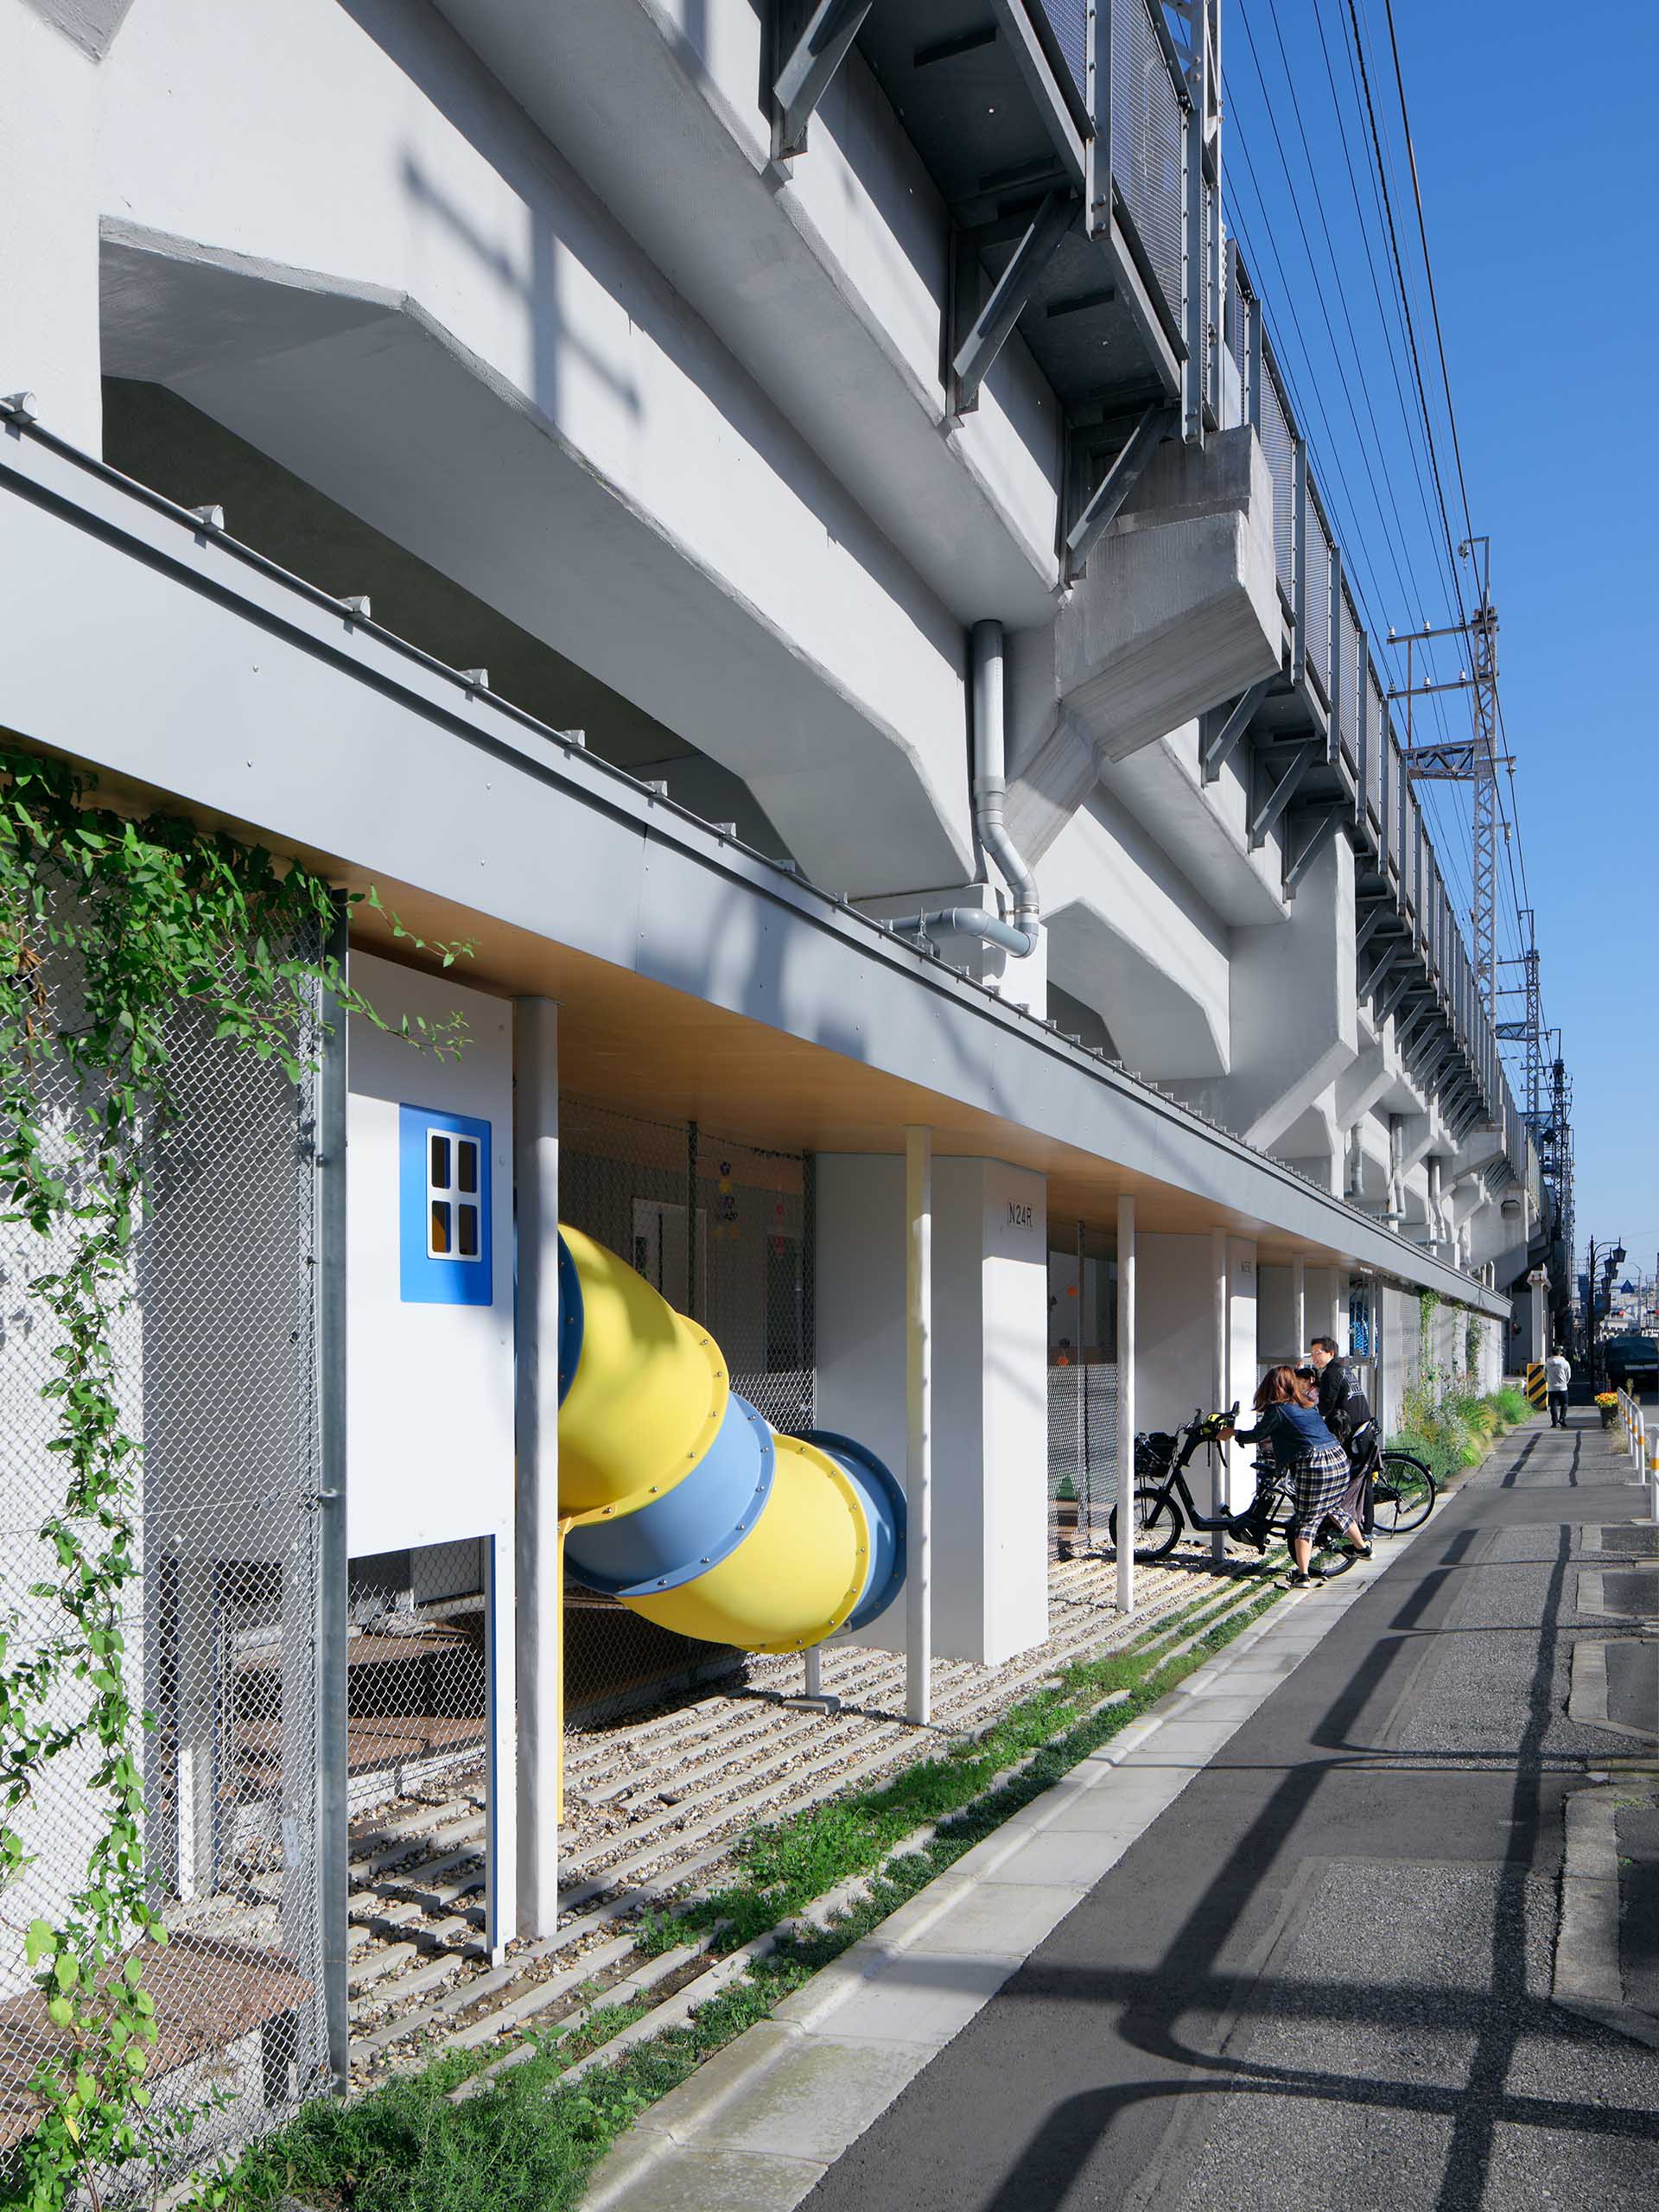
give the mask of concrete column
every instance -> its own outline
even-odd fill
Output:
[[[28,5],[4,10],[7,92],[5,131],[0,134],[0,196],[7,213],[0,229],[0,295],[10,305],[0,392],[34,391],[42,427],[96,454],[102,448],[99,233],[99,65],[86,50]]]
[[[1248,1402],[1255,1387],[1259,1308],[1256,1249],[1253,1241],[1235,1239],[1227,1242],[1229,1337],[1227,1402],[1236,1398]],[[1239,1461],[1227,1463],[1228,1486],[1223,1488],[1222,1503],[1230,1508],[1248,1501],[1249,1484],[1241,1484],[1245,1493],[1243,1498],[1234,1496],[1230,1484],[1242,1471]]]
[[[1117,1338],[1118,1392],[1118,1535],[1116,1575],[1118,1608],[1128,1616],[1135,1607],[1135,1442],[1136,1422],[1136,1255],[1134,1196],[1126,1192],[1119,1197],[1117,1221],[1118,1310]]]
[[[931,1722],[931,1244],[932,1218],[931,1131],[913,1125],[906,1130],[906,1489],[907,1507],[906,1653],[907,1714],[913,1723]]]
[[[1211,1412],[1223,1410],[1230,1402],[1230,1366],[1231,1329],[1228,1242],[1225,1231],[1218,1229],[1211,1233],[1211,1269],[1213,1280],[1214,1338]],[[1228,1485],[1227,1446],[1220,1446],[1211,1454],[1211,1489],[1209,1511],[1217,1516],[1226,1505]],[[1225,1557],[1226,1541],[1224,1533],[1217,1529],[1210,1535],[1211,1557],[1219,1562]]]
[[[928,1571],[931,1654],[996,1665],[1046,1635],[1046,1221],[1044,1178],[997,1160],[948,1157],[931,1165],[929,1337],[931,1370],[929,1446],[933,1509]],[[867,1443],[909,1485],[912,1438],[908,1354],[912,1343],[906,1162],[895,1156],[817,1155],[817,1421]],[[896,1605],[854,1639],[878,1649],[907,1649],[906,1607]]]
[[[518,999],[514,1020],[516,1236],[516,1487],[514,1560],[518,1592],[515,1623],[518,1725],[517,1770],[518,1933],[534,1939],[553,1936],[557,1922],[557,1811],[563,1716],[562,1560],[557,1505],[558,1319],[557,1254],[559,1179],[557,1006],[543,997]]]
[[[1548,1356],[1548,1274],[1540,1268],[1529,1274],[1529,1362],[1541,1363]]]

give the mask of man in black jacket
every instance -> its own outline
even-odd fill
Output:
[[[1319,1414],[1348,1451],[1354,1476],[1343,1499],[1344,1509],[1370,1531],[1369,1501],[1364,1498],[1365,1483],[1376,1444],[1375,1420],[1366,1395],[1332,1337],[1321,1335],[1312,1339],[1307,1356],[1317,1374]]]
[[[1312,1338],[1307,1358],[1316,1372],[1320,1416],[1344,1444],[1351,1446],[1357,1433],[1373,1418],[1368,1401],[1333,1338],[1321,1335]]]

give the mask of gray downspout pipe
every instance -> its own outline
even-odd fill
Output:
[[[1003,629],[1000,621],[987,620],[975,623],[971,633],[971,690],[975,757],[973,804],[976,827],[982,849],[994,860],[1015,895],[1015,916],[1012,925],[975,907],[959,906],[937,909],[895,920],[890,926],[902,933],[969,935],[1020,958],[1031,957],[1040,941],[1041,907],[1035,880],[1006,826],[1006,749],[1004,720]]]

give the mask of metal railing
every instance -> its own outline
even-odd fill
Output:
[[[1229,293],[1217,317],[1230,364],[1220,388],[1236,395],[1236,414],[1222,416],[1223,426],[1248,422],[1258,432],[1272,485],[1274,569],[1289,629],[1289,666],[1295,680],[1308,679],[1313,706],[1329,715],[1332,757],[1343,759],[1354,777],[1355,823],[1375,846],[1379,869],[1392,886],[1452,1033],[1480,1088],[1489,1116],[1502,1132],[1517,1180],[1536,1186],[1536,1150],[1515,1108],[1490,1015],[1476,987],[1473,969],[1389,714],[1387,684],[1373,660],[1358,610],[1344,579],[1343,558],[1274,348],[1266,333],[1262,306],[1234,240],[1221,257]]]
[[[1623,1447],[1627,1452],[1638,1477],[1649,1490],[1649,1511],[1659,1519],[1659,1420],[1650,1429],[1645,1413],[1639,1402],[1628,1389],[1622,1388],[1618,1392],[1618,1417],[1623,1433]]]

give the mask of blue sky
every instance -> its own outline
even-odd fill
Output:
[[[1440,0],[1393,0],[1474,531],[1491,532],[1504,717],[1516,764],[1513,801],[1541,951],[1546,1022],[1560,1027],[1574,1083],[1579,1241],[1615,1234],[1652,1270],[1659,1242],[1659,929],[1645,863],[1659,836],[1652,657],[1659,573],[1659,466],[1649,416],[1659,354],[1650,165],[1652,85],[1659,76],[1659,9],[1638,0],[1577,12],[1537,0],[1451,10]],[[1351,563],[1358,539],[1360,581],[1374,628],[1445,618],[1449,559],[1430,531],[1438,513],[1421,440],[1409,442],[1399,391],[1416,408],[1349,45],[1347,0],[1225,0],[1223,31],[1226,194]],[[1393,201],[1454,517],[1454,543],[1464,530],[1418,248],[1383,0],[1357,0],[1373,97],[1397,187]],[[1453,899],[1468,905],[1468,791],[1440,785],[1431,793],[1431,824]],[[1500,871],[1500,952],[1519,950],[1509,867]],[[1452,702],[1450,732],[1467,730],[1467,710]]]

